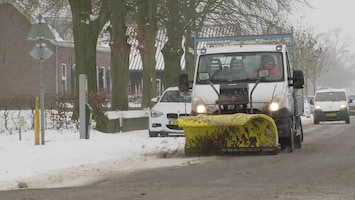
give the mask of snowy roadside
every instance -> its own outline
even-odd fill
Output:
[[[62,131],[46,130],[46,141],[45,145],[34,145],[34,131],[29,131],[23,132],[19,141],[19,133],[7,134],[0,134],[0,158],[2,158],[2,163],[0,169],[0,190],[11,190],[19,188],[18,184],[25,183],[27,188],[40,188],[78,186],[97,181],[107,176],[127,173],[136,170],[170,166],[178,166],[188,165],[213,159],[212,157],[185,157],[184,152],[185,137],[165,137],[149,138],[147,130],[134,131],[123,133],[107,134],[91,130],[90,139],[79,139],[79,133],[68,130]],[[302,121],[305,126],[313,124],[313,120],[312,115],[310,118],[302,117]]]
[[[121,171],[128,171],[152,167],[176,165],[181,165],[184,163],[194,162],[195,158],[184,158],[183,150],[185,141],[184,137],[149,138],[147,130],[135,131],[124,133],[108,134],[97,132],[91,129],[90,139],[79,139],[79,133],[70,131],[62,132],[46,130],[46,141],[45,145],[34,145],[34,135],[33,131],[27,131],[22,133],[21,141],[18,134],[0,134],[0,156],[3,160],[0,170],[0,190],[18,189],[18,183],[26,183],[28,188],[39,188],[85,184],[89,181],[97,180],[100,176]],[[174,159],[169,157],[174,157],[180,159]]]

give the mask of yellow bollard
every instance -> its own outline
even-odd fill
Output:
[[[34,125],[35,141],[35,145],[39,145],[40,143],[40,131],[39,116],[40,118],[39,111],[39,97],[36,97],[35,100],[35,114]]]

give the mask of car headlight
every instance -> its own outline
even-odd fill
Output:
[[[320,105],[316,105],[315,108],[317,110],[321,110],[321,106]]]
[[[151,110],[150,114],[152,118],[154,118],[159,117],[163,115],[163,112],[162,112],[155,110]]]
[[[193,112],[199,114],[207,114],[207,108],[205,104],[201,98],[194,96],[192,99],[191,104],[192,113]]]
[[[269,111],[274,112],[279,110],[284,107],[285,107],[285,94],[279,94],[274,97],[269,105]]]

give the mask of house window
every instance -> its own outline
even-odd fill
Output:
[[[61,63],[61,90],[63,93],[67,93],[67,76],[68,78],[67,71],[67,65],[63,63],[62,65]]]
[[[111,91],[111,70],[112,69],[108,68],[106,74],[106,82],[107,86],[106,84],[107,88],[105,88],[109,91]]]
[[[75,65],[74,63],[71,67],[71,82],[70,80],[71,84],[71,91],[74,92],[75,90],[76,82],[75,69]]]
[[[98,67],[97,70],[98,68],[97,74],[97,78],[98,84],[97,82],[98,88],[98,90],[101,91],[105,91],[106,89],[106,71],[104,67]]]

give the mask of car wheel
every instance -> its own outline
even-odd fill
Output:
[[[157,137],[158,136],[158,132],[155,132],[149,131],[149,137]]]

